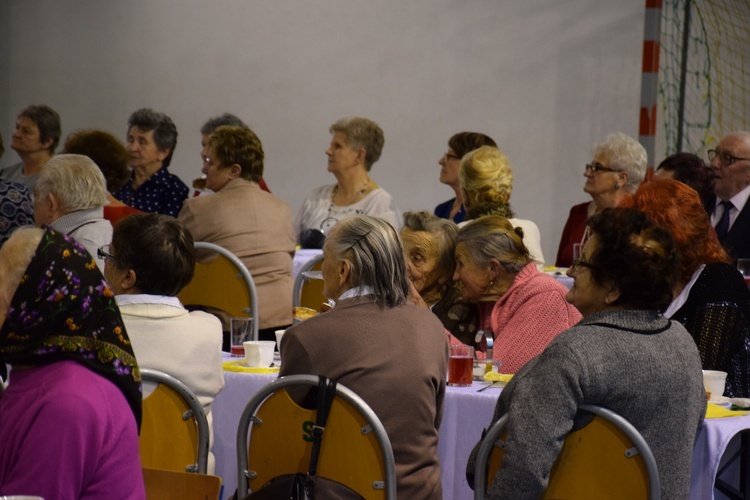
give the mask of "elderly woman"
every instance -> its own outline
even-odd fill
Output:
[[[469,220],[475,219],[485,215],[497,215],[507,218],[513,226],[521,228],[523,242],[540,269],[544,263],[544,258],[541,247],[540,233],[536,224],[530,220],[516,219],[509,204],[512,191],[513,173],[510,165],[505,155],[497,147],[483,146],[465,155],[461,161],[459,177],[460,183],[465,195],[465,204]]]
[[[107,201],[107,194],[104,176],[98,167],[90,158],[80,155],[59,155],[54,157],[43,167],[36,184],[34,196],[34,219],[37,226],[47,225],[75,239],[93,256],[97,256],[97,249],[111,241],[112,231],[111,223],[103,217],[103,207]],[[96,258],[97,264],[102,271],[105,263]]]
[[[364,399],[381,420],[393,446],[399,498],[418,499],[438,499],[442,497],[437,445],[446,382],[447,342],[441,322],[426,309],[406,302],[409,286],[401,244],[394,228],[380,218],[356,215],[341,220],[330,232],[324,246],[323,278],[325,295],[337,303],[332,310],[291,327],[283,336],[280,376],[295,374],[317,374],[336,379]]]
[[[707,213],[712,212],[714,207],[712,202],[714,202],[714,187],[716,174],[713,169],[706,165],[702,158],[691,153],[683,153],[672,154],[661,162],[654,173],[654,178],[672,178],[689,186],[697,191],[705,208]]]
[[[219,126],[236,126],[246,128],[250,128],[240,118],[235,115],[228,113],[223,113],[222,115],[211,118],[204,123],[200,130],[201,136],[201,152],[200,157],[203,162],[208,155],[208,138]],[[197,189],[195,196],[198,196],[201,191],[205,189],[205,178],[201,177],[193,181],[193,187]],[[271,192],[262,176],[258,183],[262,190]]]
[[[0,169],[0,179],[24,185],[32,193],[40,172],[43,167],[53,156],[61,135],[61,125],[60,118],[57,112],[48,106],[44,105],[30,105],[20,112],[16,121],[15,131],[12,136],[11,147],[20,157],[20,162]]]
[[[478,314],[477,305],[463,302],[460,289],[452,279],[456,264],[455,255],[455,245],[458,228],[452,221],[423,212],[405,212],[404,217],[404,224],[401,234],[409,279],[422,300],[442,322],[446,330],[464,344],[474,345],[477,331]]]
[[[711,225],[703,204],[695,190],[680,182],[670,179],[657,179],[639,187],[634,196],[624,201],[623,205],[641,210],[655,222],[671,232],[680,256],[680,279],[674,284],[672,301],[664,315],[682,324],[694,338],[701,356],[703,369],[727,371],[726,394],[732,397],[750,397],[750,293],[740,272],[732,265],[731,260],[719,242]]]
[[[195,240],[218,244],[235,254],[249,270],[256,285],[258,300],[260,339],[275,340],[274,331],[292,324],[292,255],[295,249],[290,209],[284,201],[261,189],[258,184],[264,169],[264,154],[260,140],[250,128],[223,126],[217,128],[208,138],[209,152],[202,171],[206,176],[207,187],[214,191],[214,195],[197,197],[186,201],[178,217],[192,234]]]
[[[542,352],[552,339],[562,331],[574,325],[580,318],[578,311],[564,300],[567,288],[555,279],[538,270],[522,240],[521,232],[511,224],[509,220],[499,216],[485,216],[462,227],[457,236],[456,255],[457,264],[454,279],[460,281],[463,301],[477,303],[479,307],[481,329],[491,331],[494,339],[493,358],[502,363],[502,372],[515,373],[529,360]]]
[[[305,199],[295,219],[294,227],[299,243],[304,247],[313,247],[320,248],[320,233],[326,233],[339,220],[351,214],[364,214],[383,218],[393,226],[398,228],[400,216],[394,201],[388,193],[377,185],[369,176],[372,166],[380,157],[384,141],[383,130],[374,122],[365,118],[354,117],[341,119],[332,125],[329,130],[333,136],[329,147],[325,152],[328,157],[328,169],[336,178],[336,184],[323,186],[316,189]]]
[[[122,218],[128,215],[141,212],[136,209],[128,206],[116,199],[111,193],[116,191],[126,184],[130,176],[128,165],[130,155],[121,142],[110,133],[99,130],[80,130],[69,135],[64,144],[64,154],[77,154],[87,156],[92,159],[102,172],[106,180],[107,196],[108,203],[104,207],[104,218],[114,224]]]
[[[221,362],[222,330],[220,321],[213,315],[199,311],[188,312],[176,296],[192,279],[195,266],[193,237],[180,222],[168,216],[157,214],[138,214],[123,219],[115,227],[111,245],[100,250],[99,255],[106,260],[104,275],[112,288],[140,366],[165,372],[177,378],[193,391],[203,406],[212,432],[211,404],[224,385]],[[214,470],[213,455],[209,455],[209,474]],[[144,387],[144,395],[150,394],[154,387]]]
[[[177,216],[189,192],[188,188],[179,178],[168,171],[177,141],[177,129],[171,118],[163,113],[147,108],[142,108],[131,114],[128,121],[127,146],[130,156],[130,164],[133,173],[130,180],[112,195],[122,202],[141,211]]]
[[[590,234],[585,223],[589,217],[609,207],[617,207],[628,193],[633,193],[644,178],[647,166],[647,154],[645,148],[633,138],[621,133],[615,133],[607,136],[605,140],[594,145],[592,162],[586,165],[583,175],[586,179],[583,190],[591,196],[592,200],[572,207],[561,237],[555,265],[562,267],[569,267],[573,260],[573,250],[575,244],[583,245]]]
[[[697,349],[689,334],[679,323],[668,320],[660,314],[669,304],[678,272],[678,261],[670,234],[648,220],[644,214],[633,210],[614,208],[590,218],[591,236],[584,246],[581,257],[567,270],[575,283],[566,298],[585,316],[579,324],[557,336],[542,354],[531,361],[518,372],[502,392],[497,404],[493,421],[507,413],[509,417],[507,448],[502,467],[492,482],[488,498],[540,498],[547,486],[551,468],[559,453],[566,433],[582,426],[576,410],[583,404],[600,405],[619,413],[643,435],[656,459],[663,499],[683,499],[689,496],[689,475],[694,437],[705,412],[706,404]],[[467,467],[467,474],[473,475],[474,457],[473,453]]]
[[[118,499],[143,500],[145,496],[138,446],[138,429],[141,417],[141,394],[140,373],[117,307],[103,278],[87,251],[71,239],[51,229],[23,228],[15,232],[0,251],[0,366],[11,365],[7,385],[0,393],[0,495],[37,495],[45,498]]]
[[[466,211],[464,205],[464,194],[459,181],[460,160],[469,152],[483,146],[497,147],[496,143],[486,134],[472,132],[463,132],[453,135],[448,142],[448,150],[443,155],[438,163],[441,167],[439,182],[450,186],[456,194],[454,198],[438,205],[434,211],[435,215],[442,218],[449,219],[456,223],[462,222],[466,217]]]

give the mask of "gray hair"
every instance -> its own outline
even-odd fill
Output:
[[[646,150],[638,141],[623,133],[618,132],[608,135],[604,141],[598,143],[593,146],[593,156],[597,156],[602,155],[607,157],[609,161],[609,167],[627,173],[627,180],[623,188],[627,193],[633,193],[644,179],[646,172],[648,159]]]
[[[245,128],[249,128],[240,118],[235,115],[229,113],[225,113],[217,117],[214,117],[206,121],[200,130],[202,135],[209,135],[215,131],[219,126],[233,126]]]
[[[451,220],[440,218],[428,212],[424,211],[414,212],[409,211],[403,214],[404,224],[402,230],[407,228],[413,231],[422,231],[431,234],[435,239],[439,247],[438,266],[445,274],[449,273],[451,278],[456,266],[455,253],[455,247],[458,231],[458,226]]]
[[[495,215],[489,215],[477,219],[462,227],[459,231],[457,237],[457,244],[463,243],[468,255],[473,265],[481,267],[488,266],[492,259],[497,260],[506,270],[517,273],[532,260],[522,238],[523,233],[520,228],[514,228],[508,219]]]
[[[69,154],[61,154],[53,157],[41,170],[35,189],[35,197],[45,197],[51,193],[57,198],[61,209],[65,214],[81,210],[103,207],[107,202],[106,180],[98,166],[88,156]]]
[[[161,164],[165,167],[169,167],[177,142],[178,133],[174,123],[170,117],[163,113],[155,111],[149,108],[141,108],[130,115],[128,122],[128,133],[134,126],[144,132],[153,131],[153,140],[159,151],[170,151]]]
[[[351,268],[349,282],[350,287],[368,286],[373,289],[376,303],[382,307],[394,307],[405,303],[409,287],[402,245],[398,234],[392,226],[382,219],[365,215],[352,215],[338,222],[326,243],[337,258],[349,262]]]
[[[343,133],[347,139],[347,143],[351,148],[356,149],[361,148],[365,149],[365,167],[368,172],[374,163],[380,158],[384,142],[384,135],[380,126],[373,121],[366,118],[356,117],[342,118],[329,127],[329,132],[332,134],[339,132]]]

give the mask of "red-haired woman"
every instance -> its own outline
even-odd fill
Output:
[[[733,397],[750,397],[750,352],[747,347],[750,342],[750,293],[741,275],[732,265],[730,259],[716,237],[698,193],[687,185],[672,179],[659,179],[641,185],[632,198],[623,201],[621,205],[644,211],[652,221],[668,229],[673,235],[681,260],[680,279],[674,290],[673,301],[664,315],[683,324],[693,337],[701,355],[703,368],[728,372],[726,394]]]

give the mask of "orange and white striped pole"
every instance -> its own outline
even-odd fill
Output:
[[[647,151],[648,157],[648,166],[647,179],[652,178],[655,160],[655,143],[657,105],[661,18],[662,0],[646,0],[642,69],[641,104],[639,122],[639,141]]]

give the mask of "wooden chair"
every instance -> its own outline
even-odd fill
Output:
[[[323,293],[323,279],[307,278],[303,273],[310,271],[321,271],[324,258],[322,254],[309,259],[300,270],[295,279],[293,290],[293,307],[301,306],[310,308],[322,313],[322,304],[328,301]]]
[[[219,254],[216,258],[205,264],[197,262],[193,279],[179,294],[179,299],[186,307],[193,306],[202,306],[220,310],[227,313],[232,317],[251,317],[256,319],[253,323],[253,332],[254,338],[258,338],[259,323],[257,293],[255,285],[251,275],[242,262],[231,252],[218,245],[205,242],[195,242],[195,251],[207,251]]]
[[[221,480],[218,476],[143,468],[143,474],[147,500],[218,500],[221,488]]]
[[[247,404],[240,420],[237,437],[239,499],[248,494],[248,488],[256,492],[274,478],[298,473],[307,474],[312,446],[310,435],[317,411],[303,408],[295,403],[289,395],[288,389],[307,390],[318,387],[319,377],[311,375],[295,375],[280,378],[260,390]],[[366,499],[396,499],[395,467],[392,449],[387,435],[379,419],[368,405],[348,388],[338,384],[322,439],[318,464],[317,476],[337,482],[351,489]]]
[[[624,418],[611,410],[595,405],[582,405],[579,409],[593,414],[594,418],[588,425],[566,436],[562,449],[551,471],[549,485],[542,499],[573,499],[580,500],[604,498],[630,500],[641,499],[658,500],[660,496],[660,485],[656,462],[648,445],[638,430]],[[490,428],[480,446],[475,467],[474,499],[484,499],[486,491],[501,466],[504,450],[508,418],[506,414]]]
[[[151,394],[143,399],[143,414],[139,442],[141,462],[142,467],[155,469],[206,474],[209,449],[209,429],[207,419],[202,406],[191,390],[176,378],[161,371],[142,368],[141,373],[143,382],[152,382],[160,384]]]

